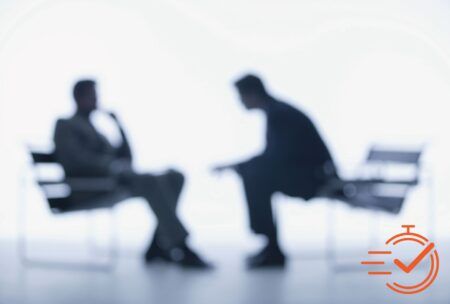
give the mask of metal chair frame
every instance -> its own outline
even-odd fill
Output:
[[[422,150],[388,150],[372,147],[370,150],[363,166],[372,165],[378,165],[377,175],[368,178],[351,181],[344,181],[344,183],[356,183],[360,182],[388,184],[395,185],[403,185],[409,188],[416,187],[419,183],[419,179],[422,167],[420,161]],[[336,271],[342,271],[355,269],[358,264],[354,263],[348,264],[339,262],[338,258],[336,232],[336,227],[338,219],[336,212],[336,204],[333,202],[328,208],[327,216],[326,257],[331,268]],[[413,179],[403,180],[386,180],[383,175],[383,171],[389,164],[402,164],[414,166],[415,171]],[[428,214],[429,212],[428,226],[430,237],[434,237],[435,227],[435,206],[432,180],[430,177],[428,185],[430,198]],[[375,213],[374,217],[371,217],[368,222],[369,228],[369,246],[375,245],[378,239],[377,235],[381,215],[381,211],[373,210]]]
[[[46,267],[79,270],[89,270],[110,271],[114,269],[117,263],[118,253],[118,239],[116,214],[113,207],[85,210],[76,210],[73,212],[85,212],[87,220],[90,221],[90,215],[99,210],[107,210],[109,215],[109,222],[110,238],[108,244],[106,259],[101,262],[90,261],[82,262],[56,261],[48,259],[39,259],[31,256],[29,250],[29,236],[27,232],[27,228],[28,216],[27,217],[28,202],[27,198],[28,168],[24,168],[24,173],[20,180],[19,206],[17,224],[18,222],[18,252],[22,265],[26,267]],[[46,190],[46,186],[57,185],[64,185],[70,187],[71,190],[81,190],[90,191],[111,189],[112,185],[110,180],[94,178],[81,178],[59,181],[41,181],[35,172],[34,177],[44,194],[48,202],[50,197]],[[37,167],[43,164],[52,164],[57,163],[53,153],[45,153],[30,151],[32,158],[31,167],[36,171]],[[98,254],[97,247],[92,237],[93,232],[89,223],[88,223],[86,239],[86,245],[90,253]],[[61,214],[66,214],[69,212],[61,212],[58,210],[50,208],[52,214],[56,215]],[[125,197],[117,200],[125,199]]]

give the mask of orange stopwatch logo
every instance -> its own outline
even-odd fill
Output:
[[[433,283],[437,276],[439,269],[439,257],[434,243],[430,241],[425,237],[417,233],[411,232],[411,229],[415,227],[414,225],[401,225],[407,231],[394,235],[385,242],[388,250],[374,251],[369,251],[368,254],[372,256],[389,258],[393,268],[397,270],[395,279],[386,283],[386,286],[393,291],[402,294],[416,294],[425,290]],[[417,283],[417,277],[421,276],[420,272],[414,270],[420,265],[426,265],[429,269],[424,279]],[[378,271],[371,271],[367,274],[377,276],[388,276],[390,279],[393,278],[393,272],[388,270]],[[382,265],[386,265],[386,261],[380,259],[378,260],[362,261],[361,264],[370,266],[370,267]],[[400,258],[406,248],[410,252],[414,249],[414,256],[411,261],[407,263]],[[396,259],[391,257],[397,255]]]

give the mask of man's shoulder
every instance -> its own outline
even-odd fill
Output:
[[[82,124],[84,119],[78,115],[76,114],[73,115],[64,117],[57,118],[57,122],[60,122],[64,124]]]
[[[298,108],[289,103],[283,101],[277,100],[275,100],[273,104],[273,113],[277,115],[294,117],[297,118],[306,118],[307,120],[307,115],[302,111]]]
[[[78,120],[75,114],[74,116],[66,117],[61,117],[56,120],[55,127],[56,130],[63,130],[75,128],[80,124],[79,119]]]
[[[61,118],[57,118],[56,123],[55,122],[56,127],[64,127],[71,123],[72,117],[59,117]]]

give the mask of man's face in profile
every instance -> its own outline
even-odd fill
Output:
[[[259,101],[260,101],[259,97],[255,94],[251,93],[244,93],[240,92],[239,95],[241,101],[245,108],[249,110],[257,108],[260,103]]]
[[[85,93],[83,95],[78,102],[78,107],[82,112],[89,113],[97,109],[97,94],[95,86],[90,86],[92,87],[87,88]]]

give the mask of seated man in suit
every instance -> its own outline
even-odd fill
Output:
[[[235,83],[242,102],[247,109],[258,109],[263,111],[267,117],[266,148],[262,154],[241,163],[216,167],[216,171],[233,169],[242,177],[247,203],[250,226],[254,233],[264,235],[268,242],[266,247],[259,253],[251,257],[247,260],[249,268],[255,268],[285,265],[285,257],[279,246],[277,235],[277,227],[272,213],[271,196],[276,192],[281,192],[290,196],[303,198],[307,200],[317,195],[319,190],[331,176],[335,176],[335,167],[330,153],[312,121],[303,113],[292,106],[280,101],[269,95],[260,79],[253,75],[247,75]]]
[[[150,262],[158,258],[187,267],[205,268],[209,266],[192,250],[188,247],[186,240],[188,233],[176,214],[176,205],[184,184],[184,175],[172,169],[160,175],[136,173],[132,168],[132,153],[126,136],[116,116],[111,113],[111,117],[117,122],[123,140],[119,147],[114,147],[103,135],[98,132],[90,120],[90,114],[97,109],[97,97],[95,80],[81,80],[74,85],[73,94],[77,109],[75,114],[68,119],[59,119],[56,125],[54,136],[55,150],[56,157],[63,167],[67,178],[86,177],[104,177],[112,179],[117,185],[116,189],[127,193],[127,197],[141,197],[145,199],[157,218],[158,224],[154,237],[145,255],[146,262]],[[109,193],[105,191],[104,193],[72,193],[70,202],[71,206],[65,207],[77,209],[77,205]]]

